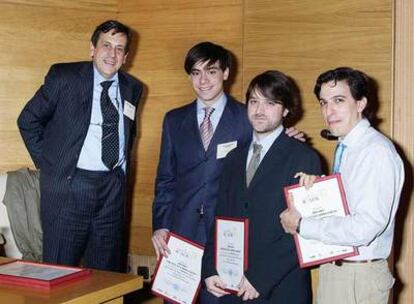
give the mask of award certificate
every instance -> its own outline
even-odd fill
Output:
[[[171,253],[167,258],[163,257],[160,259],[156,269],[152,286],[152,292],[157,295],[162,297],[167,300],[175,303],[186,304],[195,303],[200,288],[201,274],[201,266],[204,249],[202,246],[173,233],[170,233],[167,243]]]
[[[313,217],[314,218],[322,218],[332,216],[346,217],[349,213],[340,173],[329,176],[318,178],[310,189],[306,189],[297,185],[286,187],[284,188],[286,199],[290,193],[292,195],[295,207],[301,214],[303,218]],[[298,254],[300,266],[303,268],[357,255],[358,253],[357,249],[352,246],[327,245],[319,241],[306,239],[297,234],[294,237]]]
[[[244,219],[220,217],[216,217],[215,257],[216,269],[220,278],[226,285],[226,290],[232,293],[238,292],[238,286],[248,266],[248,219]]]

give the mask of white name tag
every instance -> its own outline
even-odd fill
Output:
[[[124,108],[124,115],[128,117],[130,119],[134,121],[135,119],[135,115],[136,107],[132,104],[126,100],[125,99]]]
[[[231,142],[220,144],[217,145],[217,159],[225,158],[229,152],[236,148],[237,146],[237,141],[233,141]]]

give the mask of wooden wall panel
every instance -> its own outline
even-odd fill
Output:
[[[378,81],[380,105],[378,116],[383,120],[379,128],[390,135],[391,116],[392,50],[392,0],[343,1],[329,0],[318,1],[317,6],[313,0],[291,1],[257,0],[246,0],[244,10],[243,65],[243,92],[251,79],[257,74],[269,69],[281,70],[295,79],[301,91],[304,114],[297,127],[311,137],[311,143],[323,156],[329,169],[332,159],[335,143],[322,139],[319,134],[321,129],[325,128],[316,99],[313,94],[313,89],[316,78],[321,72],[340,66],[350,66],[363,70]],[[318,274],[316,270],[312,272],[314,291],[316,291]]]
[[[24,6],[52,7],[57,8],[69,9],[88,10],[97,11],[116,12],[117,8],[118,0],[74,0],[76,1],[68,0],[4,0],[1,2],[5,3],[20,4]]]
[[[158,162],[162,121],[165,114],[169,110],[193,101],[194,95],[183,67],[185,56],[190,47],[199,42],[208,40],[221,44],[234,52],[240,60],[242,49],[242,0],[217,0],[209,1],[179,0],[172,2],[160,0],[149,1],[141,0],[119,0],[119,19],[132,26],[138,33],[137,52],[129,71],[143,81],[147,88],[147,95],[141,108],[140,121],[140,137],[138,142],[135,166],[136,170],[136,178],[134,186],[132,209],[130,246],[130,253],[149,255],[153,254],[152,246],[150,241],[151,231],[151,215],[156,167]],[[232,94],[238,98],[241,94],[240,73],[232,88]]]
[[[413,190],[414,180],[413,176],[414,152],[414,99],[413,101],[414,92],[414,2],[410,0],[399,0],[395,2],[395,58],[394,71],[395,69],[394,90],[393,127],[393,137],[402,150],[406,168],[406,182],[396,224],[395,250],[396,271],[398,279],[394,293],[394,303],[409,304],[414,303],[414,254],[414,211],[413,207],[414,199]]]
[[[37,89],[41,85],[50,65],[55,62],[83,60],[89,60],[89,38],[96,25],[105,20],[116,16],[115,5],[117,1],[113,0],[102,11],[91,3],[99,4],[99,1],[1,1],[0,6],[0,39],[2,43],[0,50],[0,144],[0,171],[13,170],[23,166],[34,167],[17,129],[16,120],[25,103],[31,98]],[[102,7],[104,1],[100,1]],[[94,9],[93,15],[90,10]]]
[[[392,0],[343,1],[329,0],[319,1],[317,6],[313,0],[294,1],[249,0],[245,2],[243,70],[243,87],[245,88],[253,76],[267,69],[277,69],[287,73],[295,79],[301,90],[303,100],[304,116],[297,126],[312,138],[312,142],[330,163],[334,148],[334,144],[320,138],[319,133],[324,126],[316,99],[313,94],[313,86],[318,75],[325,70],[341,66],[350,66],[363,70],[376,79],[379,84],[381,105],[379,116],[384,120],[380,126],[382,130],[389,134],[390,124],[392,66]]]

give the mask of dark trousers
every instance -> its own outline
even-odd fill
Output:
[[[125,195],[126,181],[123,169],[119,168],[109,172],[91,171],[77,169],[75,174],[65,187],[61,187],[62,195],[54,191],[50,198],[48,198],[48,191],[42,192],[42,202],[49,206],[42,211],[43,239],[43,261],[51,263],[76,266],[80,264],[83,257],[83,267],[113,271],[122,271],[124,258],[124,237]],[[52,210],[54,203],[61,209],[56,212],[56,218],[43,221],[43,217],[48,217],[47,210]],[[47,199],[57,199],[64,200],[57,203]]]

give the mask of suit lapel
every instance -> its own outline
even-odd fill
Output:
[[[216,148],[218,144],[221,144],[233,139],[236,138],[235,133],[233,122],[235,119],[234,109],[234,105],[232,100],[230,96],[226,95],[227,101],[221,117],[214,133],[206,154],[216,153]],[[200,141],[201,143],[201,136]]]
[[[124,76],[121,72],[118,72],[119,87],[122,106],[125,112],[125,102],[127,101],[130,103],[136,102],[131,100],[131,91],[128,87],[128,83]],[[125,149],[127,149],[128,144],[129,140],[131,124],[134,125],[132,120],[125,115],[124,114],[122,115],[123,119],[124,127],[125,145]]]
[[[204,148],[201,139],[197,118],[197,105],[196,101],[194,101],[189,108],[184,118],[182,125],[183,136],[187,136],[187,140],[191,140],[192,141],[191,146],[196,147],[198,147],[198,149],[202,149],[204,152]]]
[[[94,77],[93,66],[92,62],[85,64],[84,68],[80,72],[80,78],[79,76],[80,81],[79,83],[80,93],[79,95],[81,100],[80,100],[83,109],[82,113],[84,113],[87,115],[84,115],[86,126],[88,126],[90,122],[92,109],[93,91]]]
[[[262,178],[272,175],[269,172],[277,170],[275,167],[279,166],[283,161],[285,157],[284,155],[288,150],[288,143],[287,136],[283,131],[277,138],[273,143],[258,167],[249,186],[249,190],[250,189],[254,188],[260,181]]]

